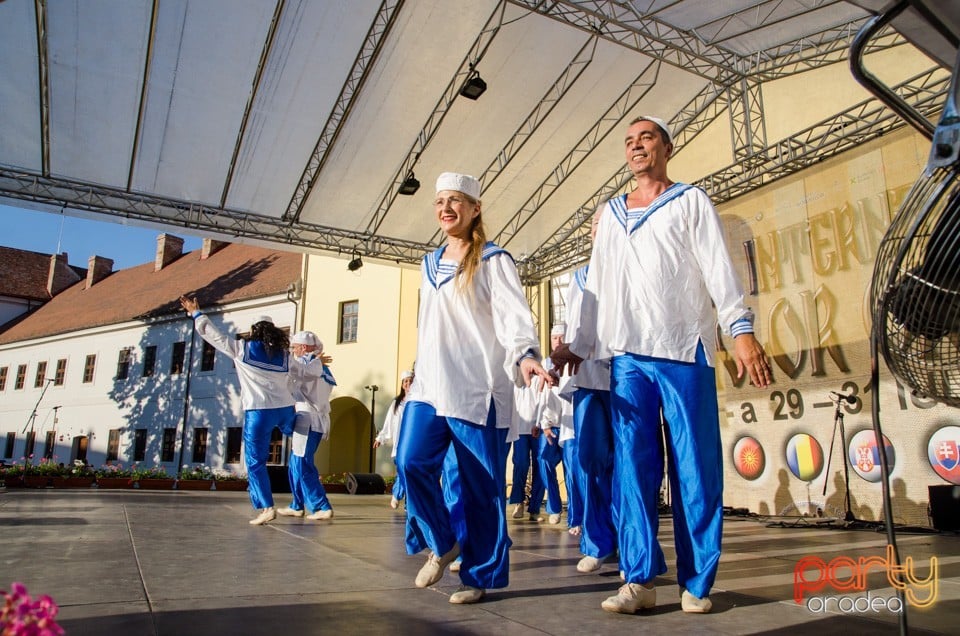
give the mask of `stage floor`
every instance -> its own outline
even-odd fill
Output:
[[[712,598],[713,613],[694,616],[681,612],[675,573],[671,518],[663,517],[660,530],[670,570],[657,580],[657,607],[633,616],[601,611],[600,603],[620,585],[616,564],[607,564],[596,574],[577,573],[578,541],[562,527],[526,521],[509,521],[513,542],[509,588],[490,591],[484,603],[466,606],[449,605],[447,598],[460,582],[450,572],[433,588],[417,589],[412,582],[424,559],[403,552],[404,514],[388,507],[389,495],[330,495],[337,516],[330,523],[283,518],[260,528],[247,524],[253,513],[245,493],[94,490],[0,490],[0,590],[22,581],[32,594],[48,593],[60,606],[59,622],[70,636],[111,634],[142,635],[331,633],[336,634],[620,634],[627,633],[768,634],[898,634],[897,601],[884,572],[875,564],[866,579],[867,590],[842,593],[829,588],[805,592],[802,605],[794,602],[794,569],[805,556],[828,567],[837,558],[884,557],[886,540],[882,531],[840,529],[834,524],[778,518],[729,517],[725,520],[723,557]],[[933,556],[938,569],[935,600],[926,608],[907,607],[910,634],[957,634],[960,623],[960,537],[954,534],[901,534],[897,537],[902,559],[912,557],[914,577],[926,580]],[[918,602],[931,598],[932,582],[914,585]],[[835,572],[842,580],[852,580],[849,567]],[[817,570],[807,568],[803,577],[812,582]],[[280,494],[277,505],[287,505],[290,496]]]

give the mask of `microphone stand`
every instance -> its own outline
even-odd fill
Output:
[[[824,483],[822,495],[826,496],[830,475],[830,467],[833,454],[834,444],[838,430],[841,444],[841,451],[843,458],[845,508],[844,523],[843,528],[848,529],[879,528],[881,523],[857,519],[853,513],[851,506],[849,480],[849,461],[845,435],[844,416],[842,402],[847,401],[847,396],[831,392],[831,400],[835,403],[834,424],[833,433],[829,449],[826,467],[824,474]],[[879,445],[881,454],[886,452],[881,441]]]
[[[54,379],[47,379],[45,383],[42,391],[37,401],[34,406],[30,416],[22,429],[21,434],[25,433],[29,425],[31,441],[35,444],[34,431],[34,427],[37,416],[38,407],[42,401],[45,394],[50,385],[56,380]],[[32,448],[30,453],[24,453],[25,459],[25,467],[31,462]]]

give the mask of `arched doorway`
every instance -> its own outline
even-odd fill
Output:
[[[358,473],[372,472],[370,464],[371,432],[371,417],[369,409],[361,402],[352,397],[340,397],[331,401],[331,431],[329,443],[322,443],[314,458],[320,474],[332,474],[349,472]]]

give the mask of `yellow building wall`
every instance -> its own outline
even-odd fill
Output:
[[[377,472],[386,476],[395,474],[389,445],[373,452],[370,442],[382,424],[387,407],[399,389],[398,374],[412,365],[416,347],[416,316],[418,303],[419,269],[365,259],[363,267],[354,272],[347,270],[347,259],[308,254],[304,268],[304,284],[300,304],[301,328],[314,331],[324,343],[325,352],[333,357],[331,368],[337,381],[331,397],[331,439],[321,443],[315,458],[321,474],[352,472],[358,473]],[[356,300],[359,304],[357,342],[338,343],[341,303]],[[378,386],[375,393],[364,387]],[[371,434],[371,406],[373,411],[373,430]]]

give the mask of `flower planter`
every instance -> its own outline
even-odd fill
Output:
[[[24,487],[31,488],[44,488],[51,485],[53,477],[46,475],[24,475],[23,480]]]
[[[345,484],[335,483],[323,483],[321,484],[326,493],[347,493],[347,488]]]
[[[248,487],[248,480],[219,480],[215,482],[215,490],[220,491],[246,491]]]
[[[212,489],[213,481],[211,480],[200,479],[198,480],[179,480],[177,483],[177,489],[181,490],[208,491]]]
[[[161,490],[172,490],[176,481],[174,478],[142,478],[137,480],[134,487],[142,489]]]
[[[132,488],[132,479],[129,477],[97,477],[97,486],[100,488],[110,489],[127,488]]]
[[[4,483],[7,488],[20,488],[24,487],[24,485],[22,476],[19,475],[15,476],[7,476],[0,478],[0,482]]]
[[[56,488],[90,488],[94,482],[94,477],[90,476],[85,477],[55,477],[51,478],[51,485]]]

